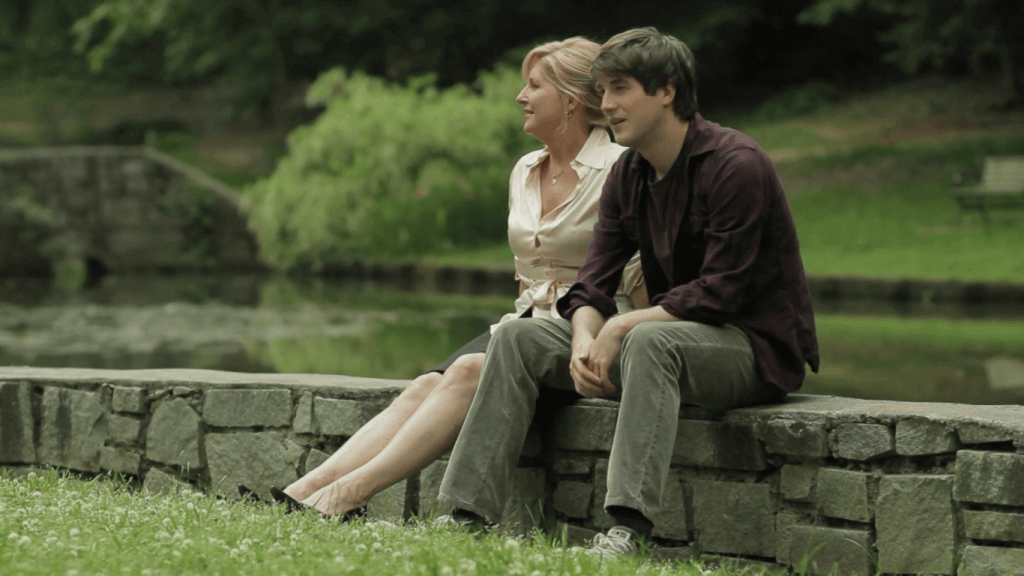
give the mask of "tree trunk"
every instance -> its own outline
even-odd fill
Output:
[[[271,122],[275,127],[283,125],[287,120],[287,111],[290,85],[286,57],[277,28],[279,19],[281,15],[281,0],[269,0],[269,14],[270,18],[267,24],[271,31],[273,46],[273,67],[274,81],[270,115]]]
[[[1024,30],[1024,5],[1017,0],[1002,0],[996,3],[996,12],[999,36],[998,40],[1001,72],[1007,95],[1006,108],[1011,109],[1024,108],[1024,71],[1021,66],[1024,62],[1024,36],[1021,36],[1021,30]]]

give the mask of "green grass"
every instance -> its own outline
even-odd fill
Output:
[[[903,189],[889,189],[867,194],[855,188],[825,189],[792,198],[791,205],[801,244],[801,251],[807,272],[811,274],[1003,281],[1024,281],[1024,261],[1020,257],[1020,248],[1024,243],[1024,214],[1015,215],[1015,220],[1006,220],[1004,215],[986,227],[972,214],[962,222],[946,186],[932,183],[908,184]]]
[[[905,318],[833,315],[825,315],[815,318],[819,333],[828,337],[840,338],[852,343],[871,342],[881,343],[892,342],[911,342],[920,347],[933,349],[938,353],[958,352],[979,355],[1011,354],[1024,352],[1024,320],[945,318]]]
[[[5,574],[35,575],[72,574],[214,574],[279,575],[283,574],[438,575],[508,574],[525,576],[594,574],[615,575],[702,575],[698,565],[671,564],[634,558],[621,558],[600,562],[541,535],[515,540],[494,533],[481,537],[427,526],[356,522],[344,525],[309,514],[283,515],[281,508],[266,508],[238,502],[232,503],[199,494],[154,495],[126,490],[124,483],[99,480],[85,482],[51,472],[15,480],[0,475],[0,566]]]

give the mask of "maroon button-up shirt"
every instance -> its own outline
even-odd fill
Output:
[[[599,216],[585,262],[569,292],[556,303],[559,314],[568,319],[580,306],[593,306],[607,318],[617,312],[613,299],[625,264],[638,249],[651,305],[661,306],[676,318],[714,325],[733,324],[749,336],[762,380],[790,392],[801,388],[807,362],[816,373],[819,360],[813,313],[793,220],[779,179],[768,156],[758,144],[744,134],[707,121],[697,114],[690,122],[682,150],[669,172],[657,183],[654,169],[634,148],[625,152],[612,168],[601,195]]]

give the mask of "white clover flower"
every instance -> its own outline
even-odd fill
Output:
[[[357,552],[364,552],[367,550],[367,546],[365,544],[361,543],[355,547],[355,548]]]
[[[7,538],[10,540],[15,540],[17,539],[21,536],[15,532],[12,532],[8,534]]]
[[[22,535],[18,541],[18,545],[25,546],[30,545],[31,543],[31,538],[27,535]]]

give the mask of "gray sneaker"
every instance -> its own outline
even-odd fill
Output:
[[[459,530],[464,529],[472,533],[486,533],[494,526],[487,523],[483,520],[479,520],[459,517],[453,514],[447,514],[436,517],[432,523],[434,527],[452,530]]]
[[[638,541],[640,534],[629,527],[619,525],[611,527],[605,534],[597,534],[593,539],[590,546],[585,552],[590,555],[600,557],[623,556],[634,556],[638,554]]]

